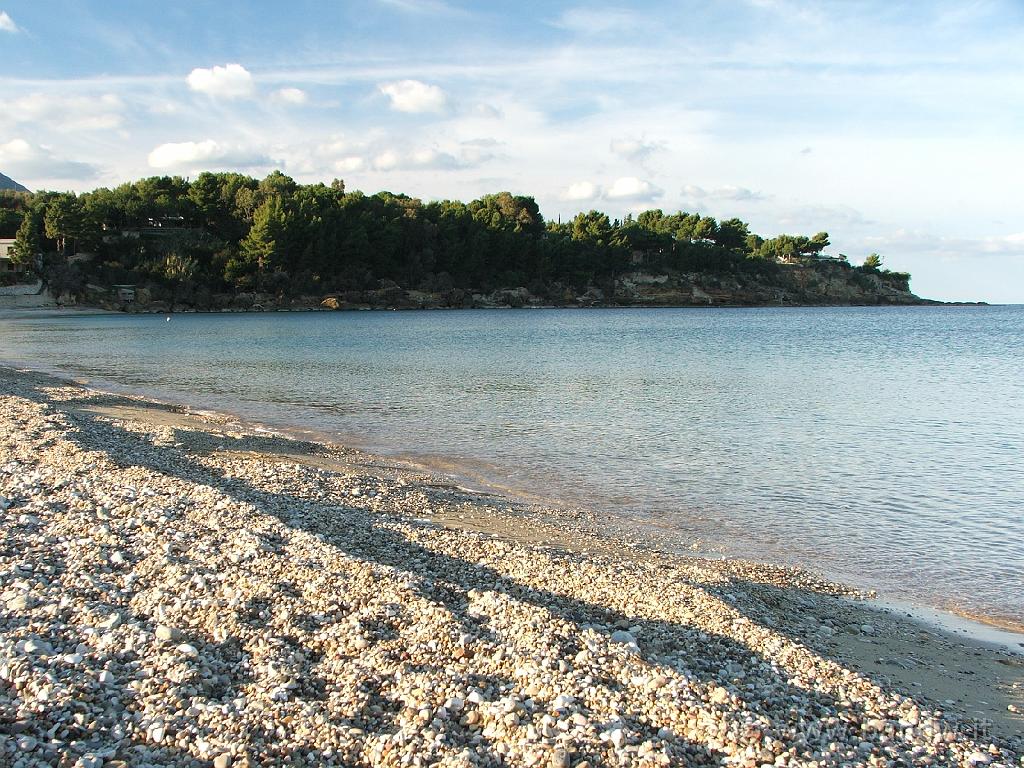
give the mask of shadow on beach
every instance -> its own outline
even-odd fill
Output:
[[[757,648],[694,624],[657,618],[647,603],[634,612],[574,596],[537,583],[557,581],[558,573],[532,579],[511,575],[499,566],[441,551],[408,532],[429,524],[397,518],[387,510],[375,513],[358,506],[350,498],[301,496],[284,488],[271,490],[253,479],[228,473],[214,458],[236,447],[233,440],[199,425],[170,427],[171,438],[156,442],[151,431],[134,431],[111,421],[113,407],[164,410],[169,406],[85,391],[71,400],[54,395],[53,384],[34,378],[30,399],[63,416],[69,427],[64,436],[85,451],[98,451],[122,467],[139,467],[188,483],[208,486],[297,530],[312,534],[344,555],[402,579],[419,599],[444,607],[467,641],[466,674],[473,688],[521,691],[523,679],[473,672],[472,653],[519,642],[490,627],[474,608],[470,595],[485,592],[546,613],[566,627],[542,653],[570,664],[587,648],[585,633],[636,632],[637,643],[628,649],[653,677],[663,673],[686,675],[702,695],[701,710],[714,710],[724,723],[719,737],[685,740],[676,732],[674,758],[688,764],[720,764],[728,752],[719,741],[731,730],[755,729],[793,749],[796,759],[810,760],[834,741],[850,740],[878,716],[872,704],[829,692],[843,690],[835,677],[823,684],[815,677],[824,671],[842,672],[811,650],[816,666],[802,669],[799,656],[789,668]],[[686,581],[698,598],[693,607],[721,605],[752,625],[779,634],[807,650],[807,638],[788,625],[788,613],[813,600],[837,599],[821,592],[744,579],[732,574],[715,581]],[[663,694],[597,672],[592,684],[606,689],[620,701],[617,723],[641,741],[657,741],[666,735],[646,702]],[[226,703],[243,695],[253,676],[238,664],[245,650],[237,639],[218,639],[208,633],[199,651],[223,672],[220,683],[202,692],[210,701]],[[389,698],[387,674],[366,675],[363,707],[346,715],[349,726],[379,733],[395,733],[402,704]],[[442,676],[451,659],[402,659],[400,622],[385,617],[374,631],[378,642],[392,642],[395,665]],[[245,436],[244,452],[289,457],[313,456],[323,447],[282,436]],[[292,765],[318,765],[317,751],[279,753],[273,727],[251,731],[247,751],[271,762],[289,759]],[[300,681],[295,698],[311,701],[324,698],[329,682],[316,677],[316,665],[324,650],[285,636],[279,639],[310,659],[309,675]],[[257,628],[276,601],[287,602],[296,586],[283,579],[275,593],[252,599],[239,612],[238,621]],[[491,750],[494,746],[476,729],[453,719],[447,732]],[[888,736],[891,746],[909,753],[914,746],[898,727]],[[186,764],[192,756],[173,747],[160,747],[166,762]],[[574,762],[586,756],[591,765],[613,765],[606,753],[573,755]],[[625,588],[638,570],[608,559],[607,568],[620,568]],[[286,551],[287,541],[263,540],[270,554]],[[551,556],[567,570],[573,567],[572,556]],[[129,717],[136,703],[126,694],[123,704]],[[182,565],[191,562],[187,549],[177,555]],[[315,618],[295,615],[294,622],[317,622]],[[766,761],[773,750],[767,748],[756,760]],[[892,695],[885,681],[872,682]],[[766,615],[774,616],[771,627],[763,623]]]

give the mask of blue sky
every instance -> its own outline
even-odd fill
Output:
[[[857,262],[877,250],[892,269],[910,270],[917,293],[936,298],[1024,303],[1024,4],[1017,0],[939,2],[748,0],[603,5],[549,2],[470,3],[453,0],[370,0],[347,2],[13,2],[0,2],[0,170],[32,188],[89,189],[155,174],[193,175],[202,169],[233,169],[260,176],[277,167],[303,182],[344,178],[349,189],[401,191],[424,198],[469,198],[504,189],[534,195],[549,219],[596,207],[616,217],[651,207],[742,217],[760,234],[831,232],[833,248]]]

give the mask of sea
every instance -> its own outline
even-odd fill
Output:
[[[562,309],[151,315],[25,312],[0,318],[0,361],[46,370],[133,392],[228,412],[274,428],[292,428],[443,471],[466,484],[546,503],[584,508],[616,534],[654,535],[667,547],[712,557],[737,557],[804,567],[899,602],[957,612],[1019,629],[1024,626],[1024,306],[928,306],[859,308]]]

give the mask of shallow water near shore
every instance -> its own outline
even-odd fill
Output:
[[[1024,379],[1024,307],[914,307],[367,313],[144,316],[46,315],[0,319],[0,358],[107,381],[141,392],[240,414],[269,425],[297,427],[378,452],[402,456],[517,494],[589,507],[614,518],[615,525],[656,531],[661,539],[686,549],[806,566],[885,595],[1017,625],[1024,624]]]

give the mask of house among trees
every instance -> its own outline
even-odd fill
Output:
[[[15,253],[15,238],[0,238],[0,272],[13,272],[18,271],[14,257]]]

